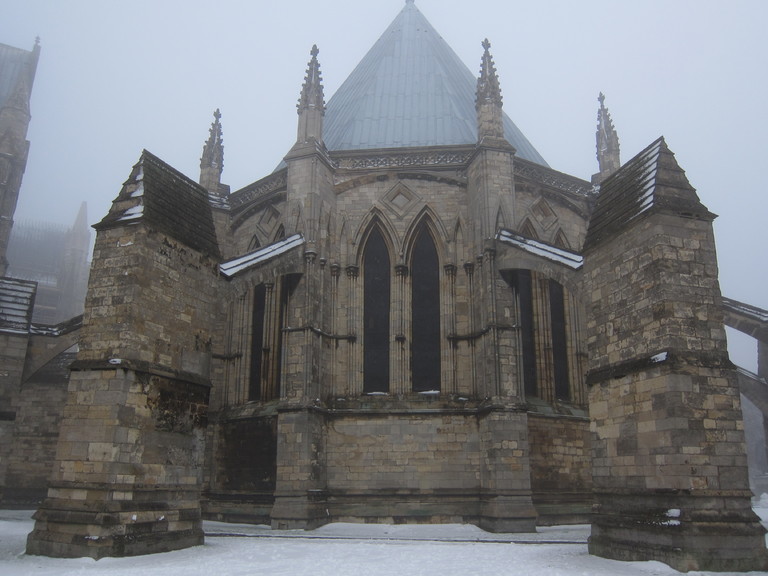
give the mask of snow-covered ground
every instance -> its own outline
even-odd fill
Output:
[[[470,525],[391,525],[331,524],[314,531],[288,531],[272,532],[268,527],[205,522],[206,545],[179,551],[132,558],[78,559],[55,559],[24,554],[26,537],[32,528],[31,511],[0,510],[0,576],[82,576],[106,574],[110,576],[243,576],[247,575],[292,576],[393,576],[469,576],[519,574],[530,576],[642,576],[679,574],[666,565],[656,562],[623,563],[590,556],[587,551],[588,526],[564,526],[539,529],[537,534],[490,534]],[[765,496],[755,510],[768,521],[768,500]],[[716,574],[692,572],[688,574]]]

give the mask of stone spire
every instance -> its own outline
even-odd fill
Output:
[[[476,95],[476,106],[478,126],[478,142],[488,137],[502,140],[504,136],[502,110],[502,99],[499,81],[490,51],[490,43],[486,38],[482,44],[484,51],[482,59],[480,75],[478,79]]]
[[[297,107],[299,116],[297,143],[313,141],[322,142],[323,117],[325,113],[325,104],[320,67],[317,57],[319,50],[314,44],[311,51],[311,58],[308,64],[306,75]]]
[[[204,146],[200,162],[200,178],[199,183],[211,193],[218,195],[222,195],[222,191],[227,188],[221,186],[221,176],[223,169],[223,158],[224,150],[222,132],[222,127],[220,122],[221,114],[218,107],[213,114],[215,118],[210,127],[209,137]]]
[[[601,92],[598,98],[600,105],[598,112],[597,121],[598,121],[596,135],[597,157],[600,172],[593,177],[593,183],[599,183],[618,170],[621,164],[620,159],[619,140],[608,109],[604,105],[605,95]]]

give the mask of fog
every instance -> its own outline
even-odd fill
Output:
[[[292,145],[296,130],[296,104],[312,44],[318,44],[327,100],[403,6],[403,0],[250,1],[144,0],[0,0],[0,42],[30,50],[39,34],[42,48],[32,99],[31,150],[15,220],[50,220],[71,225],[81,201],[87,201],[92,224],[102,219],[144,147],[195,180],[213,109],[221,108],[225,149],[223,181],[235,190],[271,172]],[[597,169],[594,139],[598,92],[603,91],[621,141],[622,160],[626,161],[662,134],[705,205],[720,217],[715,222],[723,294],[768,309],[764,250],[768,244],[763,166],[765,162],[768,121],[765,105],[768,52],[764,30],[768,15],[768,3],[761,0],[645,0],[641,2],[546,0],[536,2],[416,0],[416,5],[473,71],[479,70],[483,38],[490,38],[507,112],[553,168],[588,180]],[[736,362],[754,370],[754,340],[739,337],[730,348]]]

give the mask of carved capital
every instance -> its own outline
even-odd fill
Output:
[[[404,278],[408,276],[409,272],[408,266],[407,266],[403,264],[399,264],[395,266],[395,270],[396,276]]]
[[[346,273],[348,278],[356,279],[359,275],[359,267],[354,265],[350,265],[346,267]]]

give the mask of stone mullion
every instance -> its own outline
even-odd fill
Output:
[[[330,303],[329,328],[332,334],[337,334],[338,318],[338,310],[340,309],[339,298],[339,286],[340,268],[338,264],[332,264],[330,268],[331,277],[330,292]],[[329,391],[333,398],[339,395],[338,384],[341,380],[338,346],[331,346],[329,377],[330,375]],[[349,348],[349,342],[346,347]]]
[[[316,265],[316,253],[307,250],[305,254],[304,289],[303,321],[301,325],[318,327],[317,323],[316,304],[313,300],[313,296],[316,292],[317,272]],[[315,352],[315,345],[317,338],[310,330],[302,330],[303,345],[302,343],[304,367],[302,377],[302,398],[312,398],[316,396],[314,389],[318,383],[313,381],[313,375],[319,372],[313,369],[313,365],[317,360]]]
[[[266,364],[266,370],[261,371],[267,376],[262,381],[261,401],[267,401],[273,399],[276,395],[275,384],[277,376],[275,368],[279,366],[273,352],[279,348],[277,340],[281,336],[276,326],[279,326],[276,315],[279,314],[279,305],[275,297],[274,284],[270,283],[265,283],[265,310],[264,314],[265,318],[264,327],[265,333],[264,342],[267,349],[267,353],[263,355],[263,360]]]
[[[441,323],[441,336],[449,334],[456,334],[457,330],[456,305],[456,275],[457,269],[455,265],[449,264],[444,267],[445,274],[444,281],[446,298],[444,299],[443,310],[443,320]],[[448,374],[448,377],[444,379],[447,385],[445,392],[453,394],[458,393],[457,378],[457,351],[455,347],[451,345],[445,337],[441,337],[442,347],[445,352],[441,355],[443,358],[442,364],[444,373]]]
[[[478,256],[476,260],[475,275],[476,289],[477,316],[479,324],[476,328],[477,333],[481,335],[476,339],[475,349],[478,391],[479,395],[487,397],[493,395],[493,388],[489,385],[488,364],[488,354],[489,348],[488,335],[486,331],[489,327],[489,318],[486,301],[485,269],[482,256]]]
[[[553,365],[551,345],[551,320],[549,312],[549,301],[548,280],[536,272],[532,273],[535,336],[537,375],[537,388],[538,396],[544,400],[549,401],[554,401],[553,370]]]
[[[248,306],[248,296],[251,292],[247,289],[238,299],[238,325],[240,328],[238,336],[238,348],[241,352],[240,357],[238,359],[237,375],[235,385],[235,404],[243,404],[247,399],[246,389],[244,385],[247,381],[248,375],[250,354],[249,349],[250,340],[249,335],[249,320],[247,316]]]
[[[362,356],[363,349],[360,343],[360,338],[363,334],[363,328],[359,323],[360,314],[358,312],[360,296],[359,267],[355,266],[349,266],[345,269],[348,281],[348,303],[347,312],[348,334],[358,334],[358,340],[354,342],[350,342],[348,349],[348,378],[347,389],[349,394],[356,395],[362,394],[363,387]]]
[[[577,301],[567,288],[564,292],[566,300],[566,309],[568,360],[569,381],[572,401],[577,404],[582,405],[586,403],[583,375],[586,371],[586,366],[582,365],[582,354],[580,354],[579,346],[581,341],[581,319]]]
[[[390,358],[390,394],[406,394],[412,390],[412,375],[409,369],[410,348],[412,340],[410,328],[412,324],[411,311],[411,294],[408,288],[409,271],[407,266],[398,264],[395,268],[395,286],[393,304],[390,308],[390,315],[392,322],[391,330],[394,334]]]
[[[485,272],[483,277],[486,283],[485,290],[487,307],[489,334],[490,339],[489,346],[490,350],[487,360],[490,365],[489,374],[491,385],[492,395],[496,397],[503,396],[500,358],[501,350],[501,340],[500,336],[496,289],[496,283],[498,275],[496,268],[495,249],[487,246],[484,253],[486,264],[483,268]]]
[[[486,261],[488,254],[477,257],[478,281],[480,285],[480,312],[482,320],[482,330],[484,334],[481,338],[482,343],[480,372],[482,380],[483,389],[481,393],[490,397],[496,397],[500,394],[497,368],[494,362],[497,354],[496,343],[496,332],[494,310],[492,300],[490,296],[492,292],[490,285],[493,281],[490,271],[490,262]]]
[[[515,328],[515,344],[517,384],[517,389],[518,397],[524,400],[526,398],[525,379],[525,364],[523,354],[523,346],[522,315],[519,289],[512,290],[513,296],[513,311],[514,315],[512,319],[512,323]]]
[[[476,308],[474,282],[474,265],[470,262],[464,263],[464,269],[466,277],[467,302],[468,306],[467,313],[467,333],[474,334],[476,330]],[[470,339],[468,343],[468,364],[470,375],[470,393],[473,397],[477,397],[479,393],[477,381],[477,365],[476,348],[474,340]]]
[[[254,300],[255,290],[253,285],[249,285],[243,301],[243,318],[244,332],[242,364],[242,372],[243,376],[240,380],[240,403],[244,403],[250,401],[249,393],[253,354],[257,353],[253,348],[253,334],[254,330],[253,319]]]
[[[226,359],[223,362],[223,383],[220,400],[222,408],[230,405],[231,387],[234,386],[235,378],[235,374],[236,358],[234,358],[234,344],[233,331],[231,327],[235,326],[234,302],[230,300],[226,304],[226,326],[230,328],[226,330],[225,335],[226,340],[225,342],[224,355]]]

